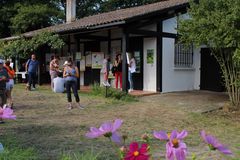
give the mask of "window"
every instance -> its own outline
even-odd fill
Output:
[[[187,45],[180,43],[176,43],[175,46],[175,50],[174,63],[175,67],[178,67],[189,68],[193,67],[193,45]]]

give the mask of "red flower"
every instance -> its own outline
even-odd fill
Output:
[[[147,152],[148,152],[148,145],[146,144],[142,144],[141,148],[140,149],[137,142],[132,142],[129,147],[129,151],[126,155],[124,159],[125,160],[149,160],[149,156]]]

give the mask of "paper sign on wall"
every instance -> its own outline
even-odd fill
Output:
[[[85,56],[86,54],[86,67],[92,67],[92,57],[91,52],[87,51],[89,52],[86,52]]]
[[[102,67],[102,63],[104,59],[104,53],[102,52],[92,52],[92,68],[95,69],[101,69]]]

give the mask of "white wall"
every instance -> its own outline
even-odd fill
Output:
[[[155,38],[144,38],[144,71],[143,75],[144,77],[144,81],[143,90],[146,91],[152,91],[156,92],[156,78],[157,80],[156,72],[156,49],[157,39]],[[147,64],[147,50],[149,49],[154,49],[154,63],[152,64]]]
[[[82,85],[83,87],[84,83],[84,72],[80,72],[80,85]],[[84,53],[84,45],[82,42],[80,45],[80,51],[83,56]]]
[[[177,17],[174,17],[163,21],[163,32],[177,34],[177,29],[176,31],[177,25]]]
[[[162,92],[183,91],[190,90],[199,89],[200,81],[200,70],[199,72],[200,64],[200,53],[198,48],[194,52],[194,64],[192,68],[175,68],[174,65],[174,52],[175,39],[171,38],[163,38],[163,58],[162,79]]]

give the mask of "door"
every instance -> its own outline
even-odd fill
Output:
[[[87,86],[95,83],[99,83],[100,85],[100,69],[92,69],[91,67],[87,67],[85,68],[84,77],[84,85]],[[84,43],[84,52],[86,53],[87,51],[96,52],[100,51],[100,43],[97,41],[92,41]]]
[[[202,48],[201,51],[201,76],[200,89],[203,90],[217,91],[220,92],[224,91],[224,84],[220,67],[217,61],[213,55],[211,55],[211,52],[209,48]]]
[[[135,59],[136,63],[136,71],[137,72],[133,73],[132,79],[133,77],[134,90],[143,90],[143,38],[139,37],[131,37],[129,41],[129,52],[133,52],[131,53],[134,54]]]

